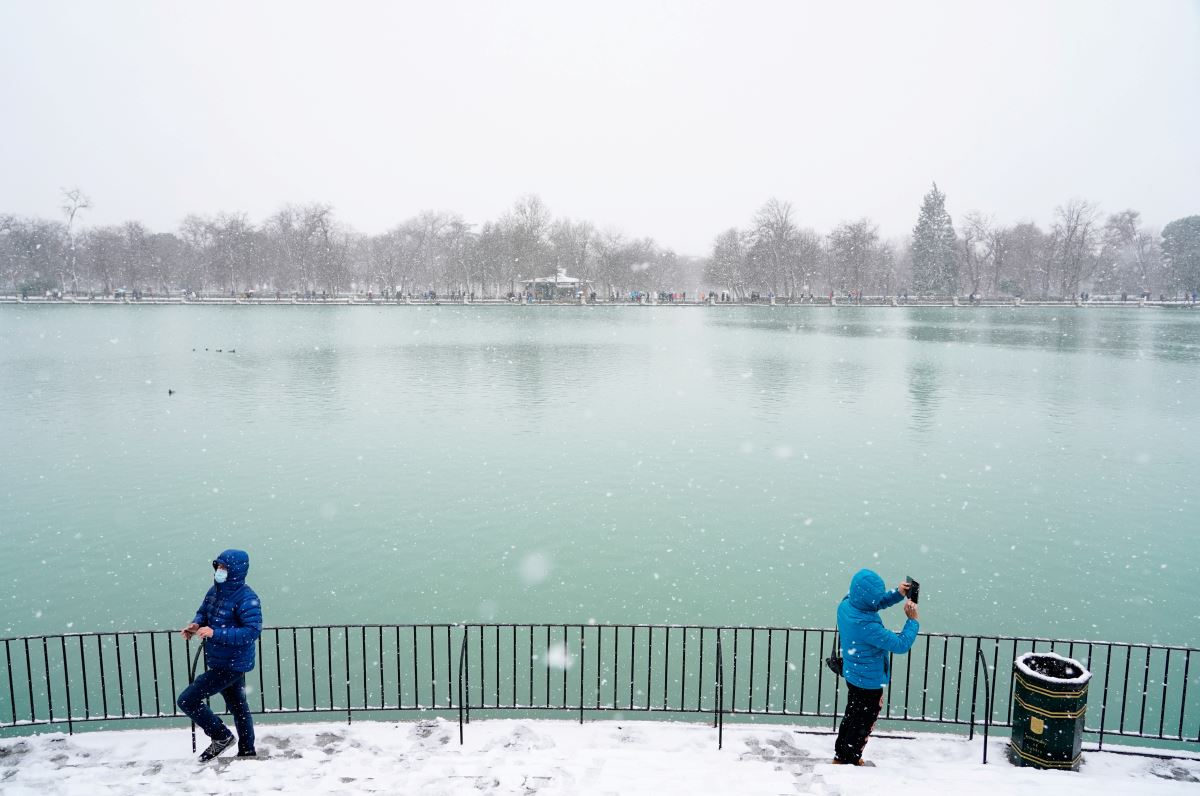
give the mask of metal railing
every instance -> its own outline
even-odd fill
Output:
[[[582,721],[589,712],[711,718],[721,746],[726,718],[753,721],[829,720],[833,730],[844,706],[843,685],[823,664],[833,645],[834,630],[814,628],[564,624],[372,624],[265,628],[257,643],[257,666],[247,677],[250,705],[258,715],[344,714],[347,719],[397,713],[459,715],[461,734],[473,715],[571,715]],[[1200,688],[1191,661],[1200,651],[1191,647],[932,633],[921,635],[909,654],[891,657],[891,682],[879,720],[910,728],[927,726],[973,733],[978,723],[986,735],[991,727],[1011,727],[1013,696],[1012,660],[1027,651],[1054,651],[1077,659],[1092,671],[1084,739],[1098,750],[1111,740],[1200,751]],[[8,734],[48,725],[64,725],[70,733],[80,724],[185,718],[174,701],[188,681],[188,663],[197,646],[172,631],[124,631],[0,638],[0,730]]]
[[[351,719],[356,712],[385,711],[453,711],[453,626],[446,624],[334,625],[265,628],[257,643],[257,666],[246,677],[250,707],[258,714],[336,713]],[[0,639],[0,728],[63,724],[72,732],[78,723],[185,717],[174,701],[188,682],[188,664],[198,645],[180,638],[177,631],[121,631]]]

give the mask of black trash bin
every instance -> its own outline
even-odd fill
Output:
[[[1020,656],[1014,662],[1014,687],[1012,711],[1012,732],[1010,744],[1010,758],[1014,764],[1045,769],[1062,769],[1077,770],[1081,760],[1081,749],[1090,672],[1078,661],[1050,652],[1031,652]]]

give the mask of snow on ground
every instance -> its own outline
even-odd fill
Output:
[[[874,738],[865,755],[877,765],[872,768],[831,765],[832,736],[796,733],[792,727],[727,725],[724,750],[717,751],[715,730],[696,724],[598,721],[581,724],[564,721],[508,720],[477,721],[467,726],[465,746],[459,746],[457,724],[441,720],[400,723],[382,722],[258,725],[258,760],[241,760],[227,756],[203,765],[195,761],[186,729],[87,732],[0,739],[0,792],[5,796],[76,794],[445,793],[526,794],[851,794],[855,793],[996,794],[1051,792],[1058,796],[1109,794],[1197,794],[1200,780],[1200,760],[1169,761],[1101,753],[1086,754],[1082,772],[1039,771],[1010,765],[1003,754],[1007,736],[992,739],[988,766],[981,765],[981,743],[958,736],[919,734],[916,739]]]

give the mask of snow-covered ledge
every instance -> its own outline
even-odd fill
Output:
[[[436,794],[688,794],[876,793],[1001,794],[1052,792],[1057,796],[1093,796],[1097,794],[1181,794],[1181,782],[1200,783],[1200,760],[1169,760],[1093,752],[1079,773],[1018,768],[1000,762],[981,766],[978,743],[958,736],[919,733],[898,738],[883,730],[869,742],[865,756],[876,765],[874,769],[831,765],[833,736],[781,725],[725,725],[725,751],[714,749],[710,725],[643,721],[592,721],[490,720],[473,722],[464,747],[457,744],[457,724],[442,720],[414,722],[259,724],[257,760],[222,757],[205,765],[195,761],[187,728],[50,734],[0,739],[0,791],[7,796],[45,796],[58,793],[117,794],[431,793]],[[1000,761],[1007,736],[990,740],[992,760]]]

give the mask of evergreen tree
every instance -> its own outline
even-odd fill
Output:
[[[1166,225],[1162,232],[1162,250],[1163,258],[1176,284],[1186,290],[1195,291],[1200,289],[1200,216],[1191,216],[1178,219]]]
[[[956,238],[951,217],[945,210],[945,194],[939,191],[935,182],[930,192],[925,196],[918,220],[913,232],[912,251],[913,289],[917,293],[955,294],[958,286],[958,262],[956,254]]]

